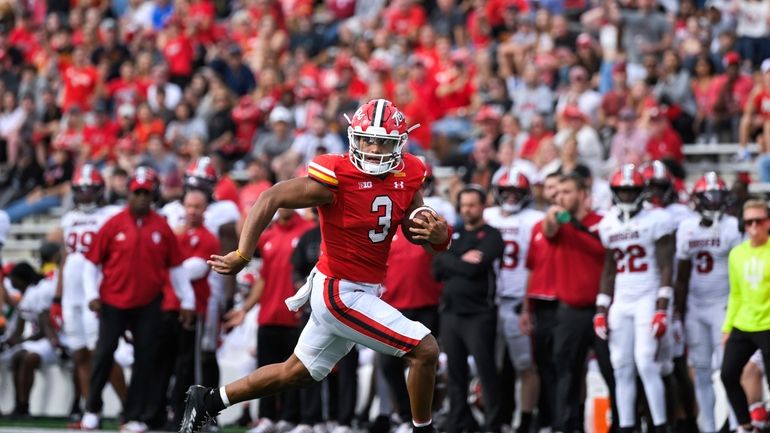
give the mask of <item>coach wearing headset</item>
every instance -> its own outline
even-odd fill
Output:
[[[497,314],[495,301],[496,281],[494,262],[502,256],[504,245],[500,232],[484,222],[483,215],[487,194],[479,185],[466,186],[459,192],[457,201],[463,224],[452,236],[452,242],[448,251],[435,257],[433,264],[433,272],[436,279],[445,282],[440,307],[441,342],[448,361],[450,411],[444,430],[451,433],[467,430],[478,431],[467,403],[467,397],[469,374],[467,360],[468,355],[473,355],[482,384],[485,418],[484,432],[499,432],[501,416],[498,379],[494,355],[496,338]]]

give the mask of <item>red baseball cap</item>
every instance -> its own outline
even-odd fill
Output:
[[[578,119],[585,120],[586,116],[577,106],[572,105],[568,105],[563,111],[563,117],[566,119]]]
[[[724,66],[726,66],[739,65],[741,61],[741,55],[734,51],[729,51],[731,52],[726,53],[723,59]]]
[[[129,187],[130,192],[135,192],[139,190],[143,190],[152,192],[158,187],[158,177],[154,170],[148,167],[138,167],[130,180]]]

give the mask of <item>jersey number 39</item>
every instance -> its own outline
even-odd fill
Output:
[[[88,231],[80,233],[74,232],[68,234],[65,241],[66,247],[68,253],[76,253],[74,252],[87,253],[89,250],[90,246],[96,233]]]

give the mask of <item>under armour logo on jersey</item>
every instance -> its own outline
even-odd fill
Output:
[[[374,186],[373,185],[371,181],[361,181],[363,182],[359,182],[359,189],[370,189]]]
[[[115,240],[118,241],[124,241],[126,240],[126,236],[123,232],[119,232],[115,237]]]
[[[404,189],[405,183],[404,181],[394,181],[394,188],[399,189]]]
[[[161,235],[159,232],[155,231],[151,234],[151,237],[153,241],[156,245],[160,244],[161,240]]]

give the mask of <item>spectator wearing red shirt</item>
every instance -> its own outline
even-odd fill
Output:
[[[162,309],[162,325],[158,332],[158,338],[161,342],[158,363],[160,374],[159,387],[153,395],[155,399],[153,406],[157,408],[155,420],[160,427],[168,419],[166,409],[168,403],[172,410],[172,416],[166,426],[173,430],[180,425],[184,409],[185,392],[194,382],[194,365],[196,341],[195,327],[182,327],[180,313],[180,302],[171,285],[166,283],[163,296]],[[174,228],[184,260],[183,265],[195,293],[195,311],[198,321],[202,322],[206,312],[210,291],[208,280],[209,268],[206,261],[211,255],[220,253],[220,244],[218,238],[203,226],[205,212],[208,206],[208,198],[205,192],[191,189],[186,192],[183,198],[185,214],[185,225]],[[166,395],[172,374],[175,378],[168,401]]]
[[[742,74],[740,70],[741,58],[737,52],[728,52],[722,60],[725,67],[725,73],[714,78],[711,83],[710,93],[714,102],[713,109],[717,132],[722,142],[730,142],[737,134],[739,120],[754,85],[753,78],[748,75]]]
[[[770,146],[770,59],[766,59],[762,62],[760,70],[762,74],[760,81],[753,89],[748,98],[741,121],[740,130],[739,143],[743,148],[748,143],[752,135],[757,133],[763,138],[762,140],[765,146]]]
[[[194,50],[191,41],[183,30],[181,18],[175,17],[170,20],[165,34],[165,42],[163,45],[163,55],[168,65],[169,81],[174,83],[183,88],[189,83],[193,70]]]
[[[449,115],[452,116],[465,116],[471,104],[474,91],[472,80],[472,75],[466,62],[466,54],[457,52],[452,54],[451,64],[447,70],[436,75],[436,79],[438,83],[436,90],[436,95],[438,98],[438,108],[439,116]]]
[[[430,111],[430,107],[426,105],[425,101],[418,99],[407,83],[398,83],[395,88],[395,98],[394,103],[401,108],[403,113],[410,121],[412,125],[421,125],[410,133],[410,142],[413,138],[421,148],[425,150],[429,150],[431,146],[431,127],[432,121]]]
[[[99,74],[96,68],[89,63],[86,55],[85,48],[81,46],[76,46],[73,52],[71,65],[65,66],[62,71],[63,89],[61,107],[64,112],[73,106],[77,106],[86,111],[90,111],[92,100],[99,82]]]
[[[191,28],[191,32],[194,44],[209,44],[214,42],[216,33],[215,24],[215,16],[216,12],[214,3],[210,0],[192,0],[185,17],[187,23]]]
[[[649,110],[649,118],[648,131],[650,135],[646,148],[647,158],[651,160],[669,160],[674,161],[679,164],[683,164],[684,158],[682,150],[682,142],[680,138],[670,125],[663,110],[657,107]]]
[[[249,182],[241,188],[239,192],[239,199],[237,203],[242,214],[245,218],[261,193],[268,189],[272,184],[269,180],[269,169],[266,162],[256,158],[249,158],[247,169]]]
[[[152,111],[147,103],[142,103],[137,109],[137,121],[134,130],[134,137],[136,140],[139,147],[139,151],[142,152],[145,150],[151,136],[156,135],[163,137],[165,132],[165,125],[163,121],[154,116]]]
[[[278,219],[261,234],[256,248],[263,261],[259,280],[253,287],[252,291],[241,309],[232,311],[225,316],[228,321],[227,327],[236,326],[242,322],[246,313],[259,301],[260,307],[258,316],[257,351],[257,362],[259,367],[279,362],[292,354],[300,334],[299,326],[301,313],[290,311],[283,301],[296,293],[293,281],[292,253],[301,235],[314,227],[314,223],[304,219],[292,209],[279,209],[277,215]],[[299,420],[300,414],[298,389],[259,399],[259,416],[272,421],[288,421],[296,424]]]
[[[596,312],[595,301],[604,264],[605,251],[598,236],[598,223],[603,218],[589,208],[589,190],[584,178],[576,174],[561,177],[556,198],[557,205],[549,207],[542,225],[543,233],[550,243],[553,260],[552,269],[557,298],[560,304],[556,313],[556,326],[554,330],[554,357],[557,374],[555,412],[553,422],[553,431],[568,431],[581,428],[580,395],[586,364],[588,349],[593,348],[598,360],[602,375],[609,387],[613,411],[615,415],[614,378],[607,342],[595,336],[593,329],[593,318]],[[567,211],[570,219],[565,223],[560,223],[556,216]],[[573,271],[580,268],[579,274]]]
[[[628,105],[630,90],[627,81],[628,80],[625,63],[616,63],[612,69],[612,89],[605,93],[602,99],[600,107],[599,118],[605,126],[616,127],[619,115],[621,110]]]
[[[135,75],[135,67],[132,60],[126,60],[120,67],[119,77],[109,81],[106,87],[106,92],[108,96],[112,101],[114,107],[119,107],[125,104],[135,106],[146,99],[147,88],[146,83],[142,83]]]
[[[537,157],[542,140],[553,137],[553,132],[547,129],[545,118],[540,114],[534,114],[531,119],[530,128],[526,138],[519,149],[519,158],[525,159],[533,161]]]
[[[540,425],[544,427],[551,426],[553,422],[557,374],[553,354],[554,334],[558,304],[556,297],[555,274],[553,270],[556,266],[551,242],[543,235],[543,221],[533,227],[528,253],[526,259],[526,266],[530,271],[525,302],[520,318],[520,327],[525,335],[531,336],[534,345],[533,354],[540,381],[540,396],[538,404],[538,417]],[[543,198],[548,206],[555,204],[560,175],[552,172],[544,179]]]
[[[420,5],[414,4],[414,0],[396,0],[384,11],[384,27],[387,31],[412,39],[416,39],[417,31],[426,23],[426,17],[424,9]]]
[[[99,337],[94,354],[89,396],[81,424],[83,428],[94,429],[98,424],[98,415],[102,408],[102,391],[110,374],[119,338],[128,330],[132,332],[134,347],[134,361],[129,394],[123,412],[127,424],[123,427],[146,431],[156,408],[150,403],[154,388],[146,385],[157,380],[158,330],[161,325],[161,302],[163,290],[169,278],[176,294],[181,300],[181,315],[185,326],[191,326],[194,315],[195,296],[186,272],[182,266],[184,259],[177,240],[164,218],[150,208],[158,189],[158,178],[150,168],[139,167],[130,181],[127,207],[106,222],[95,236],[84,265],[84,292],[89,308],[100,315]],[[99,272],[97,266],[101,266],[102,280],[97,286]]]
[[[83,130],[83,141],[85,145],[89,150],[88,157],[88,161],[97,164],[114,160],[114,152],[120,130],[118,124],[112,121],[109,117],[106,104],[102,101],[98,101],[95,105],[94,109],[95,121],[92,125],[85,126]]]

